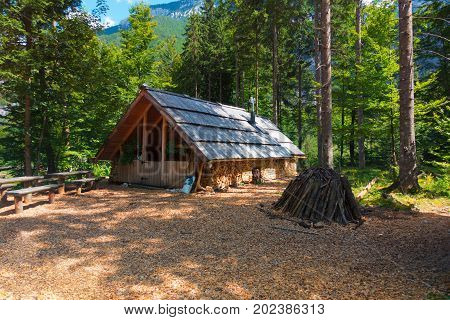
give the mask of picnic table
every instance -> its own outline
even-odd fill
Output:
[[[74,171],[70,172],[61,172],[49,174],[46,175],[46,177],[51,178],[57,178],[58,180],[59,187],[58,188],[58,194],[64,194],[65,190],[65,181],[67,177],[74,176],[91,175],[91,171]]]
[[[2,199],[7,189],[16,184],[23,183],[24,187],[27,188],[32,187],[35,182],[45,178],[42,176],[22,176],[24,177],[20,177],[6,178],[0,179],[0,191]],[[29,202],[31,199],[31,195],[27,195],[25,198],[25,202]]]

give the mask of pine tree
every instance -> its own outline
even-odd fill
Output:
[[[333,168],[333,159],[332,114],[332,98],[331,75],[331,41],[330,0],[321,0],[321,27],[322,31],[321,44],[321,59],[322,63],[321,82],[322,86],[321,95],[322,104],[321,108],[323,149],[323,161],[322,165],[327,168]]]
[[[130,28],[121,31],[121,44],[122,54],[124,58],[123,62],[129,73],[131,87],[138,88],[141,84],[146,83],[151,86],[160,87],[159,82],[154,71],[156,58],[156,52],[152,46],[157,38],[153,30],[157,24],[152,17],[150,6],[142,2],[135,5],[130,8],[130,14],[129,19]]]
[[[400,149],[399,166],[400,170],[399,177],[399,187],[402,192],[416,191],[419,187],[418,182],[418,172],[416,155],[416,151],[414,119],[414,77],[413,54],[413,37],[412,14],[412,0],[398,0],[399,12],[399,25],[400,77],[399,81],[400,111]]]

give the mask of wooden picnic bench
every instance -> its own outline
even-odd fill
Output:
[[[63,172],[48,174],[47,173],[46,178],[57,178],[59,186],[58,190],[58,194],[64,194],[65,192],[65,182],[66,178],[70,176],[74,176],[91,175],[91,171],[73,171],[71,172]]]
[[[44,179],[44,177],[42,176],[24,176],[22,177],[17,177],[0,179],[0,190],[4,189],[2,193],[2,199],[4,195],[6,198],[6,194],[3,195],[3,192],[4,192],[11,188],[20,183],[23,183],[24,187],[27,188],[31,187],[38,181]],[[30,194],[25,197],[25,202],[27,203],[31,201],[31,194]]]
[[[103,179],[105,178],[103,177],[93,177],[91,178],[86,178],[75,180],[70,181],[69,183],[72,183],[76,185],[76,192],[79,196],[80,195],[82,191],[82,187],[88,184],[90,184],[91,189],[96,189],[97,187],[97,183]]]
[[[14,190],[9,191],[5,194],[14,196],[15,201],[15,210],[16,214],[23,212],[23,206],[24,198],[30,195],[37,193],[48,192],[49,203],[54,203],[55,193],[60,185],[54,184],[53,185],[49,185],[34,187],[24,188],[26,189]]]
[[[0,185],[0,203],[2,203],[6,202],[7,198],[6,192],[12,188],[13,187],[17,185],[12,183],[10,184],[4,184]]]

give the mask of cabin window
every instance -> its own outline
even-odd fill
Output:
[[[135,129],[122,146],[119,161],[122,164],[130,164],[134,160],[139,158],[141,154],[142,146],[142,130]]]
[[[167,129],[167,135],[166,156],[166,160],[171,161],[190,161],[192,158],[192,152],[190,148],[176,131],[168,126]]]

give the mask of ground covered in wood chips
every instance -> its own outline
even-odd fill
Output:
[[[244,186],[225,193],[185,195],[163,191],[126,188],[115,186],[85,193],[80,196],[71,193],[58,197],[54,204],[45,203],[45,196],[36,196],[33,203],[20,215],[14,214],[14,205],[0,208],[0,299],[413,299],[422,299],[433,296],[444,296],[449,294],[450,250],[450,216],[442,214],[399,212],[374,210],[364,217],[365,223],[357,229],[335,225],[313,230],[306,230],[287,221],[271,219],[257,208],[261,202],[268,206],[280,196],[286,182],[281,181],[259,186]],[[318,233],[313,235],[284,229],[297,230]]]

